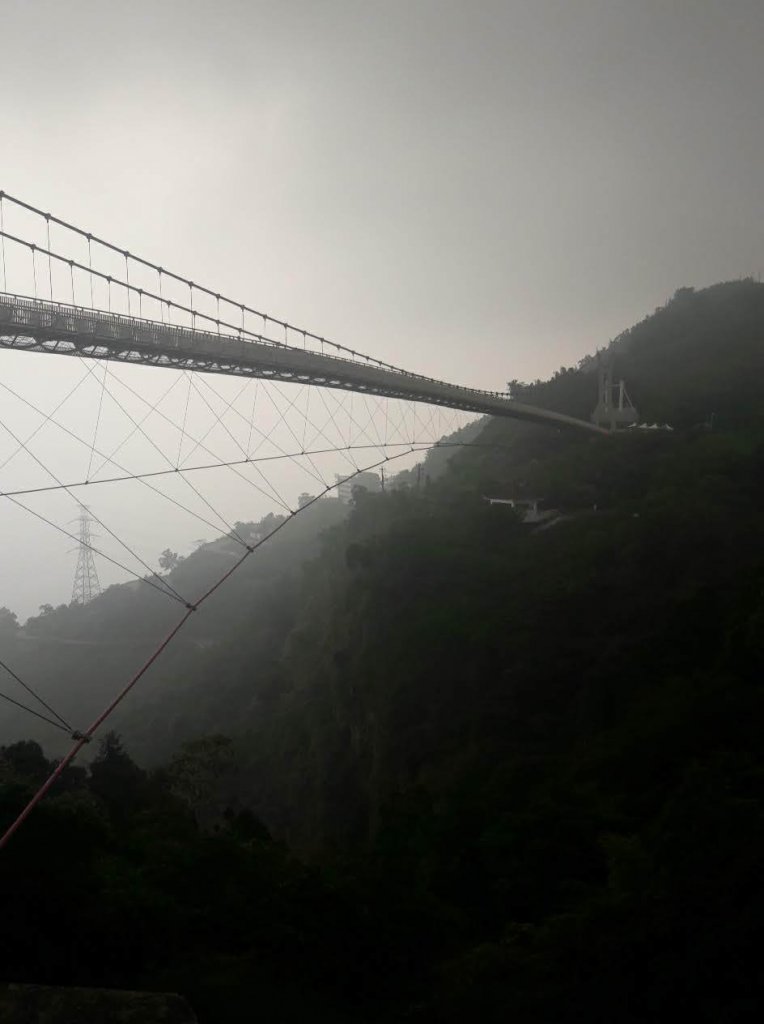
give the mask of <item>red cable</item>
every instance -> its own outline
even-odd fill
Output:
[[[0,839],[0,849],[4,848],[7,843],[48,792],[82,748],[90,740],[97,729],[113,711],[145,673],[183,626],[196,608],[190,607],[181,619],[165,638],[149,658],[121,691],[85,732],[81,734],[74,745],[59,763],[42,786],[37,791]]]
[[[96,731],[111,714],[153,664],[178,633],[195,611],[236,572],[246,559],[260,546],[270,539],[297,515],[304,511],[341,483],[347,482],[359,473],[368,471],[404,456],[410,452],[403,452],[385,458],[351,474],[343,480],[329,486],[300,508],[283,519],[268,535],[249,547],[243,554],[194,604],[188,606],[186,612],[151,655],[111,702],[82,734],[73,734],[76,740],[75,744],[59,763],[42,786],[38,789],[21,812],[0,838],[0,851],[8,842],[50,790],[57,780],[83,747],[89,742]]]

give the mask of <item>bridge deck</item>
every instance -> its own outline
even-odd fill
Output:
[[[0,293],[0,348],[36,352],[76,355],[173,368],[301,383],[443,406],[483,414],[549,423],[603,434],[607,432],[586,421],[512,400],[498,393],[466,388],[418,375],[377,366],[368,361],[346,359],[303,350],[262,339],[222,335],[73,306]]]

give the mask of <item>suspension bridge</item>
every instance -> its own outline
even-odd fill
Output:
[[[508,417],[599,432],[592,423],[513,400],[500,393],[459,386],[397,368],[231,300],[112,244],[0,191],[0,204],[11,203],[39,218],[45,229],[48,244],[39,244],[0,229],[2,241],[28,250],[35,296],[7,294],[7,279],[0,297],[0,346],[31,352],[84,355],[94,358],[300,383],[441,406],[481,414]],[[87,241],[90,257],[87,265],[49,247],[51,224]],[[163,316],[161,322],[112,312],[112,290],[121,292],[129,312],[136,305],[142,314],[144,304],[155,303]],[[124,260],[124,275],[115,277],[93,266],[92,252],[94,244]],[[70,302],[54,301],[53,264],[69,273]],[[138,268],[157,275],[154,291],[130,283],[131,261]],[[245,327],[246,314],[262,319],[264,331],[270,326],[284,330],[284,342]],[[75,304],[75,271],[86,276],[91,303],[84,308]],[[163,296],[163,277],[188,289],[188,304]],[[107,285],[109,310],[96,309],[93,281]],[[206,312],[194,304],[194,292],[216,301],[217,315]],[[220,316],[221,303],[242,318],[239,326]],[[48,300],[38,295],[38,273],[43,291],[46,269],[50,294]],[[172,316],[190,318],[191,326],[171,325]],[[291,337],[302,338],[302,348],[289,342]],[[308,350],[308,341],[321,351]]]
[[[481,390],[402,369],[230,298],[0,190],[0,349],[19,354],[45,354],[84,372],[77,379],[61,370],[62,390],[51,408],[0,371],[0,503],[26,514],[35,524],[77,541],[66,517],[73,501],[81,512],[81,488],[88,487],[89,513],[105,541],[97,548],[88,534],[87,547],[121,574],[149,586],[180,606],[177,620],[86,729],[75,728],[3,659],[0,668],[38,704],[32,707],[1,691],[0,697],[71,735],[73,745],[50,778],[0,839],[1,848],[65,769],[192,617],[254,551],[300,512],[361,472],[433,447],[474,414],[506,417],[554,427],[603,434],[600,426],[515,400],[503,393]],[[140,485],[144,499],[163,503],[240,545],[238,558],[200,595],[182,594],[170,573],[159,574],[125,533],[132,524],[121,503],[94,509],[90,497],[115,485]],[[252,540],[233,525],[227,509],[243,498],[198,482],[214,470],[227,470],[229,482],[279,510],[280,517],[268,535]],[[160,387],[153,378],[120,376],[117,366],[173,370]],[[312,492],[296,500],[294,479],[284,474],[284,467],[303,474]],[[236,392],[219,391],[212,382],[216,377],[241,379]],[[41,445],[47,435],[55,434],[55,444]]]

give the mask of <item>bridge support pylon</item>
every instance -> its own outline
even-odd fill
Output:
[[[598,402],[591,416],[592,422],[598,426],[614,431],[620,428],[628,427],[637,423],[639,419],[638,413],[627,393],[624,378],[614,382],[612,374],[612,368],[610,358],[600,358],[598,373]]]

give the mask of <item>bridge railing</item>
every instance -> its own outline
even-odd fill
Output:
[[[384,397],[439,405],[485,415],[495,415],[553,424],[601,434],[608,432],[588,421],[516,401],[500,392],[475,389],[396,369],[382,368],[373,362],[347,359],[254,336],[214,334],[187,327],[39,299],[0,293],[0,343],[2,347],[30,348],[17,343],[19,338],[30,338],[37,350],[72,354],[86,349],[92,357],[163,365],[217,373],[258,376],[263,378],[357,391]]]
[[[223,343],[263,344],[276,350],[289,351],[304,357],[306,350],[252,332],[237,334],[214,333],[198,328],[172,324],[145,318],[136,318],[122,313],[101,311],[89,307],[0,292],[0,332],[11,323],[14,327],[33,326],[49,329],[63,329],[70,333],[82,333],[82,326],[92,325],[91,333],[103,332],[116,341],[132,341],[138,344],[149,342],[170,344],[179,349],[202,338],[209,342],[218,339]],[[377,368],[372,359],[352,359],[323,352],[310,352],[306,353],[342,365]],[[431,384],[448,385],[444,380],[421,374],[407,371],[385,364],[384,369],[386,373],[398,375],[402,379],[417,380]],[[474,388],[461,388],[470,393],[496,399],[508,399],[505,393]],[[19,316],[25,309],[41,318],[34,323]],[[114,329],[122,325],[129,334],[119,333]],[[2,315],[4,305],[12,315],[8,318]]]

